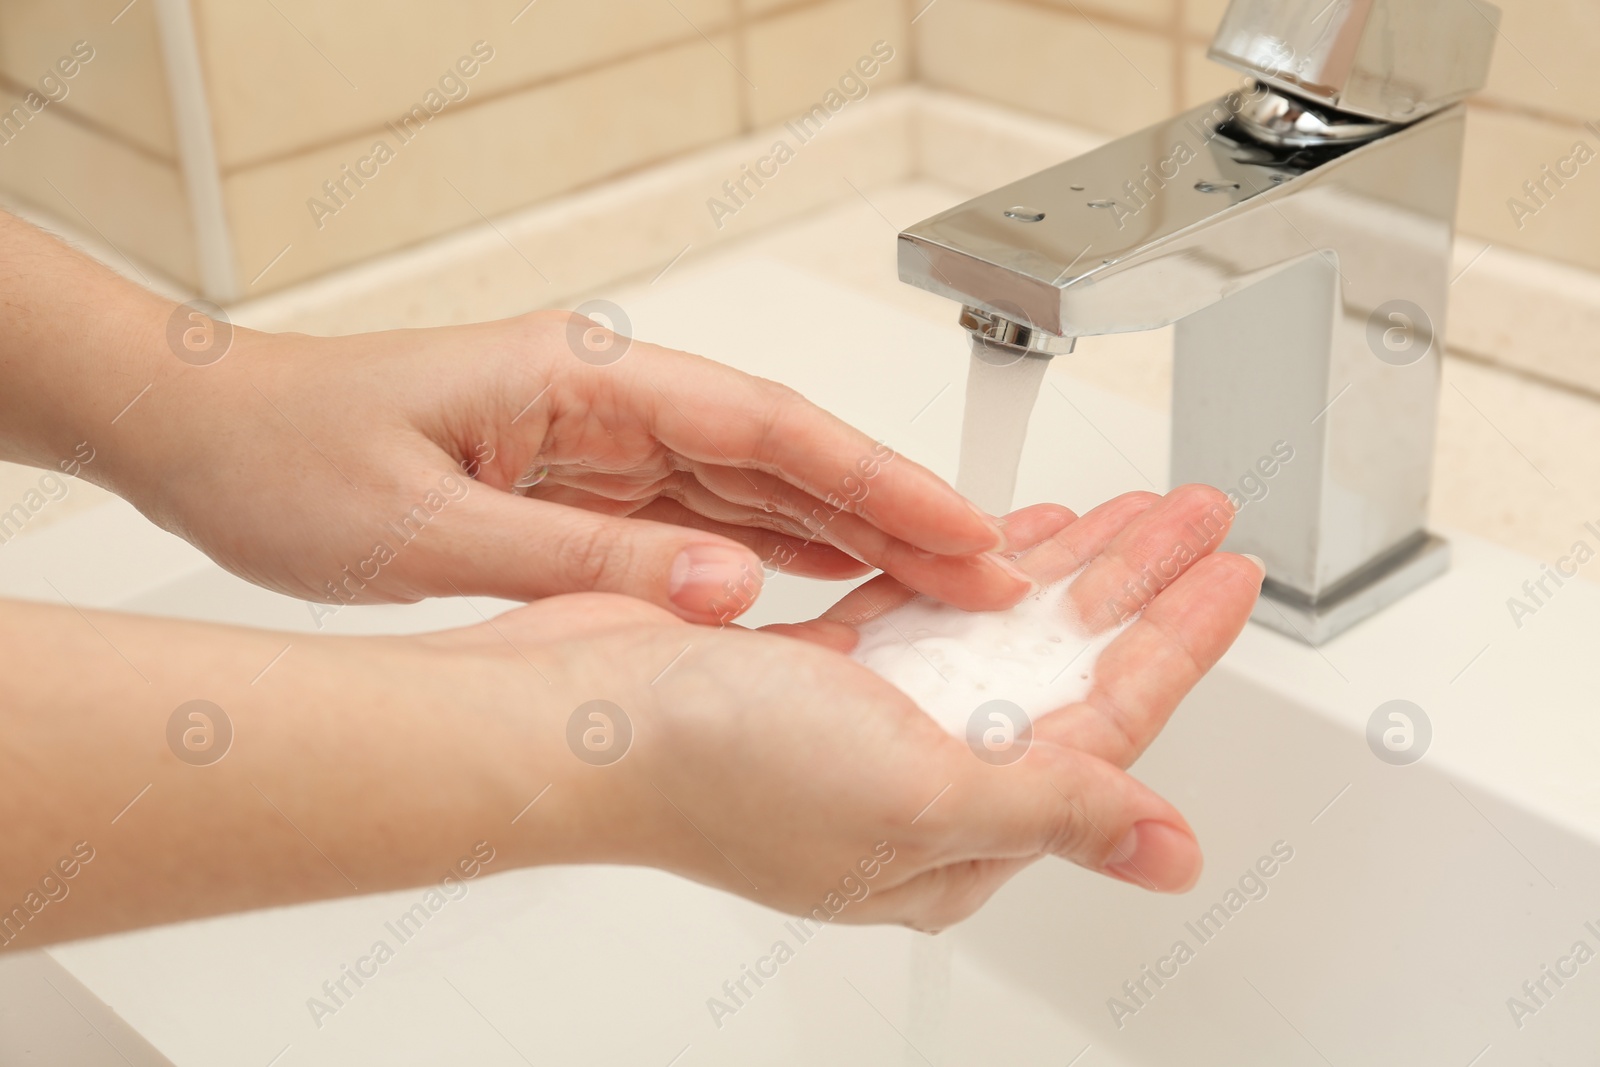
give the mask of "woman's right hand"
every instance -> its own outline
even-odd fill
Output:
[[[496,633],[478,633],[484,651],[504,642],[569,649],[568,698],[599,699],[596,743],[625,716],[632,737],[626,755],[605,767],[574,764],[567,806],[552,792],[546,817],[583,821],[596,847],[589,860],[658,866],[793,913],[806,913],[846,886],[866,886],[866,895],[840,913],[845,922],[891,921],[934,930],[968,916],[1016,871],[1053,854],[1151,890],[1183,891],[1198,879],[1202,858],[1192,832],[1178,810],[1126,773],[1184,696],[1240,632],[1260,587],[1261,570],[1248,558],[1214,552],[1233,512],[1215,489],[1186,486],[1163,499],[1132,493],[1077,519],[1061,507],[1031,507],[1011,517],[1007,531],[1016,544],[1034,546],[1020,560],[1022,568],[1047,583],[1087,566],[1075,585],[1083,614],[1099,629],[1120,623],[1114,603],[1141,615],[1102,655],[1089,699],[1039,719],[1024,758],[1003,767],[978,759],[963,738],[950,736],[896,689],[841,654],[854,645],[854,625],[912,594],[886,577],[848,597],[821,621],[760,633],[689,626],[648,605],[599,594],[546,601],[499,618]],[[1148,600],[1129,604],[1126,583],[1133,580]]]
[[[70,904],[45,908],[13,945],[26,946],[199,916],[433,883],[480,843],[496,857],[488,869],[581,862],[656,866],[796,914],[849,901],[837,918],[937,929],[967,916],[1021,867],[1052,854],[1155,890],[1182,891],[1199,875],[1200,851],[1180,813],[1124,771],[1241,629],[1261,580],[1253,562],[1194,545],[1190,527],[1226,505],[1214,490],[1186,489],[1162,499],[1126,496],[1077,519],[1061,508],[1028,508],[1009,519],[1013,544],[1040,542],[1019,564],[1045,580],[1092,559],[1075,589],[1110,591],[1143,574],[1161,590],[1100,658],[1090,699],[1039,719],[1023,759],[994,767],[940,728],[899,691],[845,655],[860,619],[909,592],[884,578],[852,594],[821,621],[762,632],[688,624],[664,609],[615,593],[554,596],[471,627],[426,635],[352,638],[292,634],[0,601],[0,642],[31,669],[0,674],[0,811],[17,830],[0,859],[0,900],[20,900],[76,841],[92,847],[95,860],[73,884]],[[183,716],[194,700],[211,702],[199,750],[185,748],[199,721]],[[1163,569],[1187,538],[1184,565]]]

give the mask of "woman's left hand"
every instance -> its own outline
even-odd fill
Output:
[[[316,602],[405,601],[438,595],[483,594],[522,600],[575,591],[620,592],[661,605],[690,622],[726,622],[753,604],[766,569],[845,579],[878,567],[915,589],[971,610],[1007,607],[1029,592],[1029,581],[997,551],[1005,545],[1001,528],[934,474],[836,419],[787,388],[693,355],[615,336],[588,320],[565,312],[541,312],[495,323],[328,338],[237,332],[227,356],[206,367],[171,367],[117,429],[136,451],[107,456],[118,468],[112,485],[160,524],[194,542],[225,567],[261,585]]]

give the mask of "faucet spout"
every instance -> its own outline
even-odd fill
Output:
[[[1482,0],[1231,0],[1209,55],[1254,77],[1253,85],[934,216],[900,233],[897,249],[901,280],[958,300],[977,344],[1007,343],[1026,354],[1046,354],[1083,336],[1153,329],[1175,323],[1171,481],[1203,482],[1228,490],[1236,512],[1226,547],[1262,557],[1268,572],[1256,620],[1318,645],[1446,569],[1448,547],[1426,529],[1454,218],[1462,158],[1464,97],[1485,83],[1500,12]]]
[[[1446,569],[1448,548],[1425,530],[1464,118],[1459,104],[1404,125],[1345,115],[1259,84],[1250,92],[1231,95],[920,222],[899,235],[901,279],[962,302],[964,325],[1006,323],[1042,352],[1048,340],[1176,326],[1171,480],[1203,482],[1230,490],[1237,512],[1227,548],[1263,557],[1269,573],[1257,621],[1318,644]],[[1295,132],[1320,127],[1325,133],[1309,139]]]

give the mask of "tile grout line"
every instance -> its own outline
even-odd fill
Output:
[[[650,45],[619,53],[599,63],[567,69],[555,74],[540,76],[489,92],[476,92],[458,103],[451,104],[448,114],[459,115],[523,94],[563,86],[643,60],[654,58],[690,45],[703,45],[703,39],[691,28],[684,34]],[[224,163],[220,170],[224,180],[257,169],[291,163],[354,142],[364,142],[385,132],[386,127],[381,124],[350,129],[270,154]],[[713,25],[705,31],[712,36],[735,30],[735,21]],[[419,85],[419,94],[428,87]]]
[[[731,27],[733,38],[734,64],[739,71],[749,71],[749,29],[755,22],[747,10],[748,0],[734,0]],[[754,103],[750,95],[757,90],[750,85],[735,83],[738,128],[741,136],[748,136],[754,132],[753,125]]]
[[[1185,108],[1187,94],[1186,89],[1187,59],[1184,46],[1184,28],[1186,21],[1186,0],[1172,0],[1169,33],[1169,46],[1172,50],[1172,110],[1174,114],[1181,113]]]
[[[1482,94],[1471,96],[1467,101],[1468,110],[1483,113],[1510,116],[1558,127],[1567,132],[1583,131],[1587,129],[1583,119],[1491,95],[1485,90]]]

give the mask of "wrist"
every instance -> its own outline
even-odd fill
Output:
[[[273,361],[272,335],[233,328],[211,335],[227,346],[210,362],[186,362],[169,351],[165,334],[156,340],[161,350],[129,364],[140,368],[141,374],[119,388],[120,407],[87,434],[105,439],[107,447],[99,448],[90,479],[130,501],[162,526],[181,533],[185,528],[181,502],[192,485],[214,485],[214,466],[225,464],[229,477],[248,477],[247,460],[254,448],[264,448],[276,426],[262,426],[266,415],[279,419],[254,391],[253,382]],[[198,495],[214,507],[218,502],[210,489]]]
[[[512,614],[497,621],[492,630],[496,658],[526,685],[524,701],[514,714],[521,755],[510,780],[523,790],[514,812],[518,865],[587,863],[673,867],[670,839],[680,827],[653,781],[661,778],[661,761],[671,759],[674,739],[658,709],[654,680],[694,636],[688,626],[580,633],[567,640],[540,641],[520,632]],[[545,605],[580,630],[587,627],[581,604]]]
[[[136,286],[31,226],[0,213],[0,262],[12,269],[0,272],[0,294],[6,303],[5,328],[0,334],[0,458],[52,469],[76,454],[84,441],[103,459],[121,428],[116,416],[160,373],[165,325],[175,305]]]

